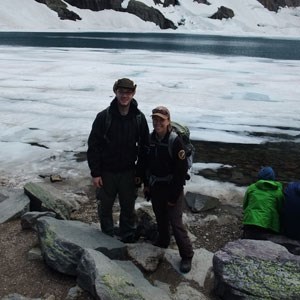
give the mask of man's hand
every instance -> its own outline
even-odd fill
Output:
[[[101,188],[103,186],[102,177],[100,176],[98,177],[93,177],[92,179],[93,185],[97,188]]]

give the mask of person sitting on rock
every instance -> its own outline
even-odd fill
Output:
[[[280,232],[280,216],[283,200],[283,188],[282,183],[275,181],[275,171],[270,167],[262,167],[258,174],[258,180],[247,188],[244,198],[243,207],[243,238],[247,239],[266,240],[265,234],[276,234]]]
[[[284,191],[284,200],[282,210],[281,218],[282,226],[282,230],[283,234],[292,239],[300,240],[300,182],[290,182],[287,186]]]

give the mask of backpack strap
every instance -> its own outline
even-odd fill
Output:
[[[112,117],[110,111],[110,107],[108,107],[106,108],[105,125],[104,130],[104,134],[103,136],[107,143],[108,142],[109,142],[108,136],[108,132],[111,125],[112,119]],[[138,146],[140,146],[141,135],[141,131],[142,115],[140,111],[138,111],[138,113],[136,115],[137,128],[138,140]]]
[[[105,123],[104,134],[103,136],[106,142],[109,142],[109,140],[107,136],[109,128],[110,128],[112,120],[111,114],[109,110],[109,107],[107,107],[106,110]]]
[[[136,115],[137,130],[138,138],[137,137],[138,145],[138,151],[137,149],[138,156],[140,155],[141,143],[141,127],[142,119],[142,115],[140,111],[138,111],[138,113]]]
[[[174,142],[177,136],[178,136],[176,132],[173,129],[170,133],[168,141],[168,151],[171,158],[173,159],[173,148]]]
[[[140,111],[136,114],[137,129],[138,137],[138,143],[140,144],[141,135],[141,131],[142,115]]]

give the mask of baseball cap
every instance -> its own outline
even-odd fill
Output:
[[[136,87],[136,84],[131,80],[127,78],[123,78],[119,79],[115,82],[113,88],[113,90],[115,93],[118,88],[123,88],[130,89],[134,91],[135,91]]]
[[[170,119],[170,113],[168,109],[166,107],[162,106],[159,106],[157,107],[152,110],[152,114],[151,117],[156,116],[158,116],[162,118],[163,119]]]

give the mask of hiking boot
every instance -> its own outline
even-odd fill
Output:
[[[158,242],[156,242],[152,244],[153,246],[166,249],[168,248],[168,245],[163,244]]]
[[[183,258],[180,263],[180,271],[183,273],[188,273],[191,269],[192,258]]]
[[[163,243],[160,241],[155,241],[152,245],[160,248],[164,248],[164,249],[168,248],[168,244],[164,243]]]
[[[133,235],[123,238],[121,238],[121,242],[126,243],[136,243],[138,239]]]

